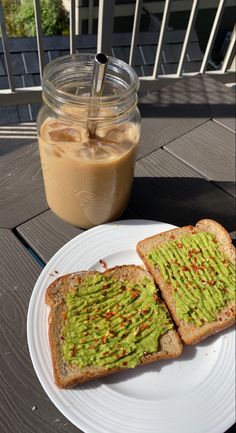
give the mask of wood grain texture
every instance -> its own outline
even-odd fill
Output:
[[[235,137],[234,133],[220,125],[212,121],[209,121],[204,124],[168,144],[165,148],[167,151],[179,158],[210,180],[216,183],[230,194],[235,195],[234,185],[235,177]]]
[[[134,186],[130,206],[140,217],[167,222],[181,226],[187,224],[195,224],[200,218],[211,218],[217,220],[222,224],[230,231],[235,230],[234,205],[234,199],[228,194],[221,190],[206,179],[199,173],[179,159],[162,149],[159,149],[136,163]]]
[[[26,321],[28,305],[33,288],[41,269],[27,251],[9,230],[0,229],[0,279],[1,283],[0,290],[0,348],[0,378],[1,382],[0,393],[1,406],[0,417],[0,433],[51,433],[58,432],[65,433],[69,431],[73,433],[80,432],[65,419],[51,402],[38,381],[32,365],[28,350],[26,332]]]
[[[45,263],[55,254],[57,250],[63,246],[64,244],[83,231],[82,230],[64,222],[58,217],[50,210],[49,210],[36,217],[31,219],[25,223],[16,228],[17,230],[24,239]]]
[[[138,155],[138,159],[161,147],[207,121],[211,115],[203,81],[201,76],[180,80],[169,86],[148,94],[140,99],[139,107],[142,119],[142,131],[140,147]]]
[[[209,105],[211,113],[211,118],[222,125],[234,132],[236,131],[235,112],[235,90],[227,87],[223,84],[206,75],[203,75],[203,81],[207,98]]]
[[[36,253],[41,259],[45,263],[67,242],[79,234],[83,232],[83,230],[66,223],[55,215],[50,209],[36,217],[17,227],[17,231]],[[133,211],[127,209],[121,217],[123,219],[131,219],[137,216]]]
[[[45,197],[39,157],[38,149],[36,144],[32,144],[0,157],[0,171],[1,175],[0,180],[0,227],[5,228],[12,228],[40,213],[48,208]]]

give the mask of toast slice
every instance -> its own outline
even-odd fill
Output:
[[[218,223],[209,219],[203,219],[194,226],[187,226],[170,230],[142,240],[137,245],[137,251],[149,271],[160,289],[162,297],[168,307],[182,340],[186,344],[194,344],[204,339],[210,335],[219,332],[235,323],[235,248],[227,231]]]
[[[135,265],[127,266],[123,265],[109,269],[102,273],[95,271],[80,272],[64,275],[55,280],[47,289],[45,295],[45,300],[50,308],[49,321],[49,339],[55,383],[61,388],[69,388],[93,379],[119,372],[127,368],[151,363],[159,359],[178,357],[182,352],[182,344],[178,334],[174,328],[173,322],[165,305],[156,294],[156,287],[150,274],[144,269]],[[78,321],[74,328],[73,320]],[[71,334],[72,340],[74,346],[71,346]],[[78,331],[80,325],[82,331]],[[155,321],[160,319],[160,323]]]

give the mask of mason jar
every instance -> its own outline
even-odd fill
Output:
[[[53,212],[65,221],[73,225],[86,229],[102,223],[118,219],[124,211],[129,201],[131,190],[136,156],[140,134],[140,116],[137,105],[138,78],[134,70],[123,61],[109,57],[107,67],[103,92],[101,97],[90,97],[95,54],[76,54],[57,58],[51,62],[45,67],[43,75],[43,90],[42,94],[44,103],[39,113],[37,121],[40,157],[47,201]]]

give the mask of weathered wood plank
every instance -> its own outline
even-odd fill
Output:
[[[74,237],[83,232],[83,230],[68,224],[59,218],[50,210],[49,210],[17,227],[18,232],[27,243],[45,263],[66,243]],[[131,219],[136,217],[135,213],[127,209],[121,218],[126,219]]]
[[[236,131],[235,112],[235,90],[227,87],[223,84],[215,80],[208,76],[203,75],[203,80],[205,88],[206,95],[208,100],[211,112],[211,117],[217,122],[234,132]]]
[[[45,197],[39,157],[38,149],[36,144],[31,144],[1,157],[0,160],[0,171],[1,175],[0,180],[0,227],[5,228],[12,228],[40,213],[48,208]]]
[[[181,79],[169,86],[148,94],[140,99],[139,107],[142,118],[142,129],[141,144],[138,156],[140,158],[170,142],[207,121],[211,115],[201,75],[190,79]]]
[[[71,239],[83,231],[82,230],[64,222],[58,217],[50,210],[49,210],[36,217],[17,227],[17,230],[24,239],[45,263],[52,257],[55,252]]]
[[[58,432],[65,433],[69,431],[74,433],[80,431],[68,422],[50,401],[39,383],[34,371],[29,354],[27,345],[26,328],[27,309],[34,284],[41,270],[39,266],[22,245],[9,230],[0,229],[0,279],[1,283],[0,294],[0,309],[1,325],[0,329],[1,365],[0,371],[1,391],[0,430],[3,433],[51,433]]]
[[[223,189],[234,196],[235,166],[235,138],[234,133],[220,125],[212,121],[209,121],[177,139],[165,146],[165,149],[191,166],[210,180],[215,182]]]
[[[200,218],[211,218],[217,220],[222,224],[230,231],[235,230],[234,205],[234,199],[228,194],[221,190],[206,179],[199,173],[179,159],[162,149],[159,149],[136,163],[136,176],[130,206],[140,217],[150,219],[163,221],[178,225],[195,224]]]

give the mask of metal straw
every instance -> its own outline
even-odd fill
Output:
[[[106,70],[108,59],[108,57],[103,53],[99,53],[95,56],[94,65],[92,79],[92,84],[90,96],[93,97],[100,97],[102,94],[104,85]],[[98,110],[98,101],[91,101],[90,111],[89,113],[89,117],[95,118]],[[90,139],[95,137],[96,123],[92,121],[89,128],[90,135]]]

